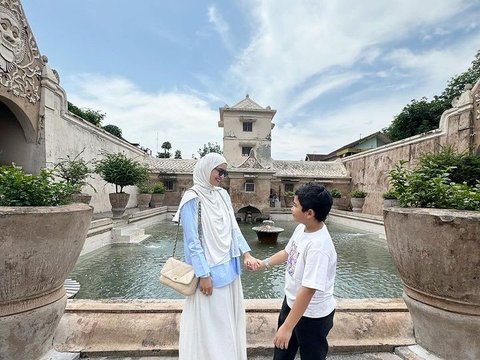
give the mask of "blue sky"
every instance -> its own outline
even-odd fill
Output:
[[[301,160],[308,153],[328,153],[341,146],[386,127],[411,99],[439,95],[451,77],[466,70],[480,47],[480,2],[476,0],[371,0],[367,1],[333,0],[241,0],[223,1],[181,0],[174,1],[148,0],[129,1],[121,0],[22,0],[24,9],[42,54],[49,58],[49,65],[58,71],[69,100],[78,106],[101,110],[107,114],[104,124],[114,124],[121,128],[126,139],[156,151],[164,141],[171,141],[174,150],[180,149],[184,158],[190,158],[206,142],[222,143],[222,129],[217,127],[220,106],[237,104],[247,94],[262,106],[278,110],[274,120],[276,126],[272,133],[272,155],[274,159]]]

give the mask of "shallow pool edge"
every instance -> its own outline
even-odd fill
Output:
[[[69,300],[66,309],[55,334],[54,345],[58,351],[102,355],[128,354],[129,356],[166,355],[176,354],[178,350],[179,322],[184,300],[141,300],[121,301],[99,300]],[[391,351],[396,347],[414,344],[413,325],[407,307],[402,299],[339,299],[333,327],[329,337],[332,352]],[[278,314],[281,304],[281,299],[251,299],[245,301],[247,320],[247,346],[250,355],[270,354],[272,349],[272,341],[276,328]]]

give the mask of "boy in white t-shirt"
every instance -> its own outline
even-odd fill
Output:
[[[302,360],[316,360],[325,359],[328,351],[327,335],[332,327],[336,302],[333,295],[337,256],[331,237],[324,222],[332,206],[332,198],[330,194],[322,185],[315,183],[308,183],[296,191],[292,210],[293,219],[299,223],[285,249],[264,260],[258,260],[258,268],[264,268],[287,262],[285,276],[285,296],[278,320],[278,329],[274,339],[274,360],[293,360],[299,348]]]

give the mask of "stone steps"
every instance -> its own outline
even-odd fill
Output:
[[[151,236],[146,234],[145,235],[145,230],[134,225],[129,224],[131,225],[123,227],[117,227],[112,229],[112,236],[113,240],[112,243],[139,243],[145,240]]]

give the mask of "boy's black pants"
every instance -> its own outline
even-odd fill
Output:
[[[333,325],[334,310],[328,316],[320,318],[314,318],[302,317],[297,324],[294,329],[287,349],[280,349],[275,346],[274,353],[274,360],[294,360],[298,348],[300,348],[300,356],[302,360],[325,360],[328,350],[328,345],[327,336]],[[282,305],[278,320],[278,328],[284,323],[291,309],[288,306],[285,298]]]

